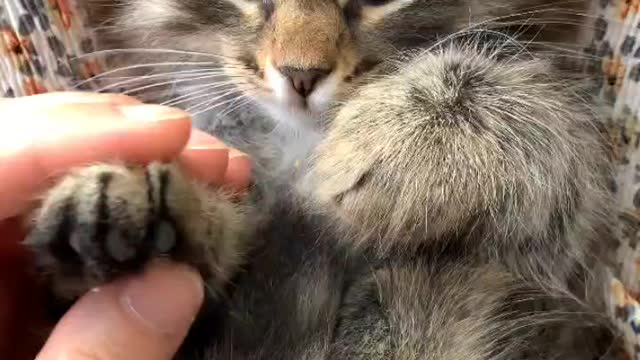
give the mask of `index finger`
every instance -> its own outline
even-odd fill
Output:
[[[11,120],[0,122],[0,137],[4,136],[0,142],[0,203],[0,220],[20,214],[27,209],[35,194],[43,189],[49,178],[71,167],[89,163],[116,159],[128,162],[144,163],[156,160],[171,159],[177,156],[188,141],[191,127],[188,114],[180,110],[154,105],[128,105],[122,106],[107,102],[93,104],[89,103],[46,106],[28,111],[23,106],[17,111],[3,111],[5,117],[14,115],[23,119],[16,119],[10,129]]]

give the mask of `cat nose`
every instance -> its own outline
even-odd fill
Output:
[[[306,97],[310,94],[317,83],[328,75],[331,71],[318,68],[306,69],[302,69],[291,67],[280,67],[278,69],[283,75],[289,79],[293,87],[302,97]]]

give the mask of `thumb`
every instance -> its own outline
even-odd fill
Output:
[[[77,302],[58,324],[38,356],[35,360],[135,360],[167,360],[172,359],[185,337],[203,301],[203,287],[199,275],[181,264],[154,264],[142,275],[121,280],[90,292]]]

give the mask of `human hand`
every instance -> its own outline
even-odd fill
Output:
[[[29,258],[18,244],[22,237],[17,219],[31,207],[35,197],[57,177],[72,167],[94,162],[117,160],[139,163],[177,158],[179,163],[200,180],[217,185],[224,185],[239,190],[246,187],[249,180],[250,162],[246,155],[226,148],[218,140],[191,129],[187,113],[162,107],[142,104],[127,96],[80,93],[56,93],[17,99],[0,99],[0,207],[0,358],[34,358],[30,353],[9,353],[33,335],[23,331],[33,330],[33,315],[38,315],[38,305],[27,270]],[[202,299],[202,291],[198,276],[182,266],[163,264],[154,267],[141,277],[120,280],[91,293],[80,300],[58,325],[39,356],[40,359],[67,358],[169,359],[182,340]],[[155,303],[147,303],[145,299],[153,299]],[[164,325],[171,322],[170,330]]]

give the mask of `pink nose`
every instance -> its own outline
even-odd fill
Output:
[[[329,70],[321,69],[301,69],[290,67],[281,67],[277,69],[289,79],[296,92],[303,97],[307,97],[313,90],[317,83],[327,76],[330,72]]]

